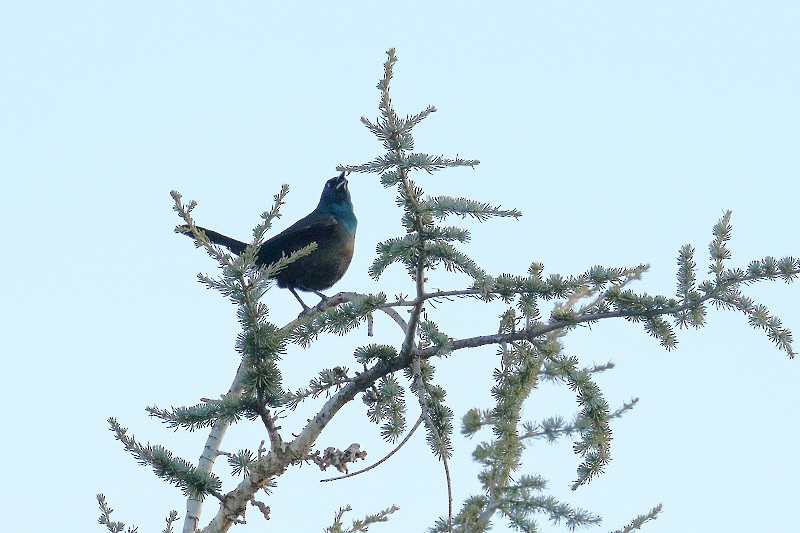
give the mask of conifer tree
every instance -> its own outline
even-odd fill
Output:
[[[430,532],[483,532],[501,521],[522,532],[538,531],[537,518],[572,529],[600,524],[600,516],[553,498],[541,476],[528,472],[521,460],[523,447],[539,438],[552,442],[571,438],[579,460],[573,490],[599,476],[611,458],[611,421],[635,407],[636,399],[612,409],[595,381],[595,375],[613,368],[611,364],[583,367],[577,358],[563,353],[563,338],[578,327],[616,318],[639,324],[668,351],[676,346],[678,329],[703,327],[711,310],[733,310],[744,314],[751,327],[762,330],[778,348],[794,358],[791,334],[767,308],[744,294],[750,284],[777,280],[791,282],[800,274],[800,260],[790,257],[757,259],[742,268],[730,265],[731,213],[727,211],[713,228],[708,276],[700,278],[692,245],[679,249],[676,294],[654,295],[634,291],[629,285],[647,272],[647,264],[630,267],[593,267],[578,275],[545,274],[544,265],[533,262],[526,273],[491,275],[457,247],[471,238],[467,230],[443,220],[472,218],[482,222],[499,217],[520,218],[521,212],[457,196],[428,196],[412,176],[480,163],[476,160],[436,156],[414,151],[413,128],[437,110],[431,106],[408,117],[396,114],[389,92],[396,57],[393,49],[388,51],[383,77],[378,84],[380,117],[361,121],[381,142],[386,152],[367,163],[339,167],[340,172],[377,174],[384,187],[396,190],[396,201],[403,211],[400,234],[379,244],[368,274],[378,281],[390,265],[401,264],[408,273],[408,287],[391,287],[379,294],[338,293],[283,327],[269,322],[264,294],[273,282],[269,277],[296,259],[314,252],[313,244],[271,265],[255,266],[256,252],[284,202],[289,187],[282,186],[244,253],[235,258],[210,242],[193,220],[194,202],[184,203],[179,193],[172,191],[176,211],[199,245],[220,265],[218,276],[198,275],[201,282],[232,301],[242,330],[234,343],[241,359],[229,389],[221,398],[186,407],[146,409],[172,429],[210,430],[196,465],[158,445],[142,444],[113,418],[109,419],[111,430],[127,451],[159,477],[180,489],[188,500],[182,531],[221,532],[242,522],[249,507],[269,518],[268,491],[284,472],[305,463],[334,468],[351,477],[349,466],[367,455],[356,443],[343,448],[314,449],[319,437],[343,406],[358,399],[367,404],[367,424],[379,424],[381,437],[397,446],[389,455],[366,469],[386,460],[422,427],[431,451],[441,462],[451,491],[448,460],[453,453],[454,412],[447,406],[445,389],[434,379],[438,361],[457,356],[459,351],[486,345],[497,346],[492,406],[478,406],[461,415],[460,432],[485,438],[472,453],[480,466],[480,492],[457,504],[448,493],[449,506],[439,519],[432,518]],[[280,360],[284,355],[315,343],[326,333],[345,335],[363,323],[370,327],[375,313],[386,313],[399,328],[392,344],[366,344],[356,349],[352,357],[360,372],[343,366],[321,369],[305,388],[294,391],[283,388]],[[522,421],[521,407],[543,381],[561,384],[574,393],[580,411],[569,421],[558,415],[538,421]],[[473,306],[478,313],[483,303],[499,301],[507,307],[497,323],[477,323],[475,336],[454,339],[441,329],[436,317],[450,306]],[[234,423],[263,424],[267,438],[252,451],[224,452],[221,447],[227,427]],[[351,507],[339,508],[326,532],[365,532],[370,525],[388,520],[399,509],[387,501],[387,507],[345,526],[344,515]],[[317,412],[297,435],[287,434],[276,424],[277,410],[293,410],[305,402],[312,402]],[[232,474],[243,476],[238,486],[225,486],[213,471],[217,457],[224,454]],[[430,271],[441,269],[459,274],[448,289],[434,289],[426,282]],[[112,532],[137,531],[113,520],[104,495],[98,495],[102,523]],[[658,504],[617,531],[636,531],[662,511]],[[172,532],[180,517],[174,511],[167,516],[165,532]],[[207,517],[200,514],[208,498],[218,504]],[[408,296],[387,297],[403,290]]]

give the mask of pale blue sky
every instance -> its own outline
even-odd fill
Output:
[[[418,177],[427,192],[461,195],[523,210],[521,221],[466,222],[474,238],[465,248],[489,273],[522,272],[536,259],[551,272],[576,274],[595,264],[627,266],[649,261],[653,267],[637,289],[673,294],[676,251],[684,243],[694,244],[702,274],[712,226],[725,209],[733,209],[733,264],[739,266],[766,255],[800,255],[797,209],[800,133],[800,8],[796,2],[706,2],[438,3],[421,2],[272,5],[265,2],[7,2],[0,9],[0,220],[7,232],[0,270],[0,333],[5,370],[0,378],[7,405],[0,451],[5,459],[3,494],[7,530],[99,531],[94,493],[105,492],[119,519],[139,526],[141,532],[161,530],[169,509],[184,510],[182,495],[133,461],[107,431],[106,417],[115,415],[133,434],[196,462],[206,434],[171,433],[145,415],[145,405],[187,405],[224,392],[238,364],[232,348],[237,329],[233,307],[195,282],[195,273],[213,271],[211,260],[173,232],[170,188],[198,201],[196,220],[227,233],[245,238],[284,181],[293,188],[276,230],[310,211],[337,164],[357,164],[380,154],[381,146],[357,120],[377,115],[377,84],[387,48],[398,48],[393,100],[400,113],[414,113],[431,104],[440,109],[415,130],[418,151],[481,159],[481,166]],[[599,380],[612,406],[638,395],[640,407],[614,425],[613,459],[605,475],[573,494],[569,489],[578,462],[567,443],[529,448],[522,472],[546,475],[555,496],[605,516],[601,531],[613,530],[662,501],[665,513],[645,531],[792,531],[796,526],[799,368],[737,314],[712,312],[706,330],[682,332],[678,349],[668,354],[635,325],[608,323],[568,336],[566,349],[587,364],[613,359],[619,367]],[[447,510],[444,481],[420,434],[388,464],[355,479],[325,484],[311,465],[283,476],[272,498],[273,518],[266,526],[254,512],[240,531],[322,531],[340,505],[353,504],[353,518],[395,503],[402,509],[376,531],[421,531]],[[354,264],[335,290],[411,292],[399,266],[377,284],[366,274],[376,242],[400,232],[394,196],[372,177],[354,176],[350,185],[360,223]],[[459,418],[470,406],[488,407],[494,348],[453,354],[436,374]],[[350,365],[353,347],[371,342],[398,342],[393,322],[378,318],[374,340],[361,329],[346,339],[328,338],[307,350],[293,348],[284,361],[286,385],[297,389],[321,366]],[[320,448],[360,442],[373,462],[387,451],[357,400],[321,437]],[[488,333],[502,307],[443,307],[442,327],[452,336]],[[749,290],[795,330],[800,329],[799,286],[774,283]],[[566,391],[545,385],[526,408],[526,419],[574,411],[574,400]],[[471,442],[456,436],[455,487],[457,502],[477,490]],[[298,311],[291,294],[275,289],[265,297],[276,323],[283,324]],[[224,449],[255,448],[263,435],[257,425],[243,424],[230,431]],[[437,276],[436,283],[455,288],[467,283],[463,277]],[[285,428],[299,429],[310,409],[285,420]],[[509,530],[499,519],[494,531]]]

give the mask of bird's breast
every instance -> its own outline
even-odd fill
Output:
[[[307,290],[324,290],[329,288],[342,278],[351,263],[354,251],[354,235],[340,225],[336,225],[329,234],[317,235],[314,241],[317,243],[317,248],[307,256],[303,257],[292,263],[275,276],[280,286],[289,286]]]

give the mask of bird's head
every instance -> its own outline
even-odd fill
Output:
[[[350,195],[348,188],[348,181],[345,177],[345,172],[342,172],[339,176],[329,179],[325,185],[320,200],[318,209],[331,210],[336,211],[338,206],[353,208]]]
[[[353,210],[353,206],[348,186],[348,181],[345,177],[345,172],[342,172],[339,176],[329,179],[325,185],[318,205],[315,211],[331,213],[335,215],[337,219],[350,233],[354,235],[356,230],[357,220]]]

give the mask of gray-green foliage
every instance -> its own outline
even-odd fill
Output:
[[[428,444],[449,473],[447,460],[453,452],[454,413],[446,402],[447,392],[435,379],[439,359],[458,356],[457,351],[488,345],[498,346],[492,391],[493,406],[468,410],[461,420],[462,435],[485,437],[472,452],[480,466],[480,492],[465,499],[459,510],[435,521],[430,531],[488,532],[493,522],[504,521],[518,531],[539,531],[538,517],[569,529],[600,524],[599,515],[556,500],[547,490],[546,480],[524,468],[522,450],[542,439],[552,443],[568,437],[579,460],[573,490],[597,477],[611,458],[611,422],[635,406],[636,398],[612,411],[593,376],[612,369],[613,363],[583,368],[576,356],[563,353],[563,338],[579,325],[617,318],[639,324],[668,350],[677,344],[677,329],[704,326],[711,307],[742,312],[752,327],[764,330],[777,347],[793,357],[791,333],[762,305],[743,294],[748,284],[779,279],[789,283],[800,274],[800,261],[791,257],[754,260],[744,270],[730,266],[730,211],[714,226],[707,280],[698,273],[694,248],[687,244],[678,251],[677,287],[674,297],[635,292],[628,286],[647,272],[647,264],[627,268],[594,266],[579,275],[546,274],[543,264],[532,263],[526,274],[489,274],[458,247],[471,238],[467,229],[439,223],[448,218],[472,218],[481,222],[498,217],[520,218],[521,212],[458,196],[427,196],[410,174],[420,169],[428,174],[453,167],[478,165],[478,161],[414,152],[413,129],[437,110],[432,107],[402,118],[394,110],[389,91],[396,57],[390,49],[379,86],[379,118],[361,120],[387,151],[368,163],[339,167],[342,171],[378,174],[382,185],[396,190],[396,202],[402,209],[400,234],[379,244],[369,274],[377,280],[393,265],[402,264],[409,276],[410,296],[385,296],[407,288],[391,287],[376,295],[339,294],[283,328],[269,322],[263,295],[272,282],[269,277],[294,259],[313,252],[313,244],[269,266],[255,267],[255,253],[288,191],[284,186],[254,232],[254,241],[240,257],[232,257],[210,243],[190,217],[195,203],[184,205],[174,192],[176,210],[202,246],[220,266],[219,277],[200,275],[199,280],[235,303],[242,330],[234,346],[241,356],[241,367],[228,394],[190,407],[148,408],[148,412],[173,428],[192,430],[258,419],[264,423],[271,448],[227,454],[231,471],[250,480],[223,494],[219,477],[176,457],[162,447],[138,444],[114,419],[110,421],[117,438],[141,462],[194,498],[214,495],[224,503],[207,531],[222,531],[234,525],[249,504],[268,514],[266,505],[252,499],[252,490],[268,489],[287,468],[307,461],[347,471],[347,453],[331,448],[326,456],[310,448],[340,407],[359,397],[366,406],[366,422],[378,425],[382,438],[393,444],[424,423]],[[364,370],[353,372],[344,364],[316,371],[308,386],[291,392],[283,389],[279,360],[294,346],[306,348],[325,334],[347,335],[363,323],[371,324],[374,313],[385,313],[397,323],[401,334],[389,343],[363,345],[353,352],[354,363]],[[574,393],[577,409],[569,420],[559,413],[539,421],[521,420],[522,407],[543,380],[562,385]],[[478,336],[451,338],[436,320],[447,306],[476,306],[499,301],[506,307],[497,324],[475,322]],[[274,423],[276,409],[293,410],[304,402],[314,402],[318,413],[300,434],[287,441]],[[341,517],[350,506],[340,509],[328,531],[363,531],[397,510],[394,506],[344,528]],[[440,268],[453,273],[454,289],[430,289],[426,283],[428,272]],[[661,512],[660,504],[618,531],[634,531]],[[113,532],[125,527],[110,520],[106,501],[100,498],[101,520]],[[408,430],[408,411],[419,421]]]
[[[114,418],[110,417],[108,421],[115,436],[141,465],[150,465],[157,476],[179,487],[185,495],[203,499],[206,495],[219,492],[222,484],[220,479],[214,474],[197,469],[184,459],[174,456],[169,450],[159,445],[141,444],[133,437],[127,435],[127,429],[122,427]]]

